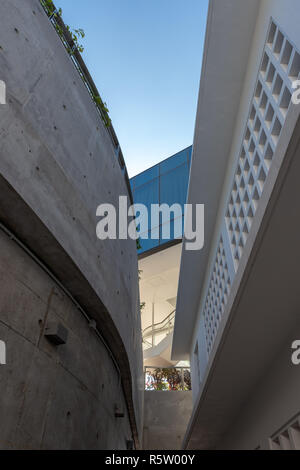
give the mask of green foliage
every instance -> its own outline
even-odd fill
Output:
[[[185,370],[184,371],[184,378],[185,390],[190,390],[192,389],[191,382],[191,374],[189,370],[187,369]]]
[[[62,40],[63,40],[63,30],[57,23],[55,26],[56,31]]]
[[[105,102],[103,102],[100,96],[93,95],[93,100],[98,108],[101,110],[101,113],[103,121],[106,127],[109,127],[111,124],[111,120],[108,113],[109,113],[109,111]]]
[[[140,241],[140,238],[136,240],[136,242],[137,250],[143,249],[142,248]]]
[[[152,373],[148,373],[152,380],[146,385],[146,389],[153,390],[185,391],[191,390],[191,377],[189,369],[184,370],[183,377],[181,369],[171,368],[156,368]]]
[[[80,39],[84,39],[85,35],[85,34],[84,30],[80,28],[78,29],[71,30],[69,26],[67,24],[66,27],[70,34],[74,43],[74,48],[72,51],[69,47],[68,50],[69,54],[74,54],[74,53],[76,49],[81,53],[84,51],[84,48],[82,44],[79,43]]]
[[[81,43],[81,39],[84,39],[85,33],[82,28],[75,29],[71,29],[69,25],[65,25],[67,30],[71,37],[74,44],[73,47],[70,47],[69,43],[65,36],[63,29],[56,21],[54,25],[57,33],[61,39],[69,55],[73,55],[77,50],[80,54],[84,51],[84,47]],[[92,98],[97,107],[101,112],[101,116],[104,123],[106,127],[111,127],[111,120],[109,116],[109,111],[106,103],[102,101],[101,97],[97,95],[93,95]],[[57,11],[52,0],[40,0],[40,2],[48,16],[49,17],[53,17],[55,18],[62,17],[62,10],[60,7]],[[86,77],[79,71],[82,80],[86,83]]]
[[[56,23],[55,28],[58,34],[65,44],[67,50],[70,55],[74,54],[75,50],[78,50],[81,54],[84,50],[83,44],[80,44],[80,40],[84,38],[85,34],[84,30],[80,28],[72,30],[69,25],[66,25],[66,28],[70,35],[74,43],[73,49],[66,45],[63,30],[60,25]],[[40,2],[44,8],[48,16],[50,17],[54,16],[55,18],[62,17],[62,10],[60,7],[57,11],[52,0],[40,0]]]
[[[60,7],[56,13],[56,10],[52,0],[40,0],[40,2],[44,8],[49,17],[53,15],[57,17],[62,15],[62,10]]]
[[[153,373],[149,374],[151,377],[153,381],[150,382],[149,386],[146,387],[146,389],[152,389],[160,391],[167,390],[169,389],[168,383],[164,380],[164,375],[163,377],[162,370],[164,369],[155,369]]]

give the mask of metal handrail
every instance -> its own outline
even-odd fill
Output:
[[[102,122],[106,122],[107,117],[103,111],[95,102],[95,97],[100,97],[100,94],[79,51],[74,42],[71,34],[60,15],[59,11],[53,3],[54,10],[49,17],[49,13],[41,1],[40,0],[41,5],[67,51],[71,51],[69,55],[85,86],[100,115]],[[109,134],[121,169],[124,175],[125,180],[131,203],[133,205],[133,199],[131,187],[122,151],[114,129],[111,123],[105,126]],[[58,34],[58,29],[62,33]]]
[[[151,334],[163,331],[166,328],[163,328],[175,318],[175,314],[176,310],[173,310],[172,312],[165,317],[165,319],[158,323],[152,325],[144,329],[142,333],[143,339],[144,339],[151,335]],[[164,325],[160,327],[159,326],[159,325]]]
[[[145,339],[143,337],[142,343],[143,341],[143,344],[147,347],[144,349],[149,349],[153,347],[152,343],[151,343]]]

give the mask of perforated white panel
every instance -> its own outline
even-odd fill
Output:
[[[300,450],[300,422],[299,418],[283,428],[280,432],[276,434],[273,438],[269,439],[270,449],[273,450]]]
[[[226,216],[226,221],[235,269],[237,270],[252,224],[272,162],[273,158],[291,100],[292,92],[292,82],[297,79],[300,71],[300,55],[273,21],[270,28],[263,56],[247,124],[237,167]]]
[[[242,143],[225,217],[226,234],[221,237],[204,305],[205,330],[208,354],[210,353],[214,343],[220,321],[225,309],[232,282],[229,273],[229,260],[224,249],[224,238],[228,239],[233,260],[233,271],[237,271],[252,225],[253,221],[272,163],[282,128],[285,122],[293,91],[292,86],[293,81],[298,79],[300,71],[300,56],[297,50],[275,23],[271,21],[256,84]]]
[[[223,314],[231,286],[227,262],[222,238],[221,238],[211,279],[206,299],[204,311],[207,348],[207,352],[210,353],[212,347],[215,339],[220,321]]]

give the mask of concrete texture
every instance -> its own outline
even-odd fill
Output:
[[[96,237],[96,208],[101,202],[116,204],[120,195],[128,196],[128,190],[109,135],[84,85],[53,27],[37,0],[2,0],[0,6],[0,61],[1,79],[5,81],[7,88],[7,105],[0,107],[0,221],[10,228],[49,268],[95,321],[111,350],[121,372],[122,383],[131,430],[137,446],[142,429],[143,384],[136,244],[130,240],[100,242]],[[94,373],[92,362],[83,366],[84,360],[81,356],[77,361],[78,368],[90,369],[89,373]],[[29,360],[24,342],[20,355],[24,361]],[[23,312],[32,311],[30,302],[23,306]],[[38,276],[34,273],[27,285],[34,284]],[[113,367],[111,362],[106,373],[114,375]],[[23,318],[24,327],[32,334],[31,329]],[[78,421],[78,429],[84,431],[84,425]],[[53,382],[49,369],[48,386]],[[89,416],[95,415],[91,409],[87,409]],[[74,327],[79,337],[81,332]],[[89,399],[87,395],[86,402],[88,407]],[[57,433],[57,427],[51,431]],[[112,430],[112,436],[118,434]],[[92,354],[97,358],[97,351]],[[2,295],[7,296],[4,289]]]
[[[144,425],[143,448],[146,450],[177,450],[181,449],[185,433],[192,411],[192,392],[160,391],[145,391],[144,408]]]
[[[72,302],[36,263],[18,246],[0,231],[0,278],[1,282],[0,303],[0,338],[6,342],[7,350],[7,365],[1,366],[0,385],[1,394],[0,409],[1,422],[0,431],[0,449],[126,449],[126,440],[132,439],[128,415],[119,376],[105,347]],[[44,336],[46,324],[59,321],[69,331],[66,345],[55,347]],[[115,418],[114,413],[115,404],[125,411],[125,417],[120,419]]]

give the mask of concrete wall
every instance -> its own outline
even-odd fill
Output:
[[[181,449],[181,447],[188,422],[190,418],[192,409],[192,392],[145,391],[144,410],[144,427],[143,448],[146,450],[176,450]]]
[[[0,6],[0,73],[7,86],[7,105],[0,107],[0,221],[10,228],[50,269],[96,322],[98,328],[108,344],[119,366],[132,432],[137,444],[142,428],[143,383],[136,244],[130,240],[112,240],[101,242],[96,237],[96,207],[102,203],[111,203],[117,206],[119,195],[128,195],[128,190],[109,135],[87,91],[72,62],[38,0],[2,0]],[[23,311],[31,310],[29,305]]]
[[[126,449],[126,440],[132,438],[126,405],[118,373],[107,350],[81,313],[65,294],[27,254],[1,231],[0,236],[0,278],[1,282],[0,303],[0,337],[7,345],[7,364],[0,369],[0,414],[1,418],[0,435],[0,449]],[[67,344],[55,347],[44,337],[45,327],[52,321],[61,323],[68,331]],[[114,415],[115,404],[125,411],[125,418],[116,419]]]

